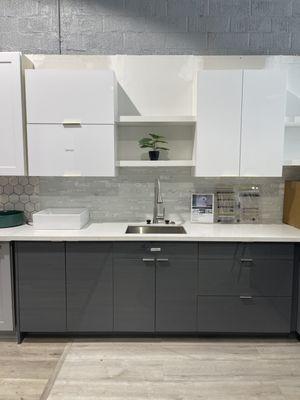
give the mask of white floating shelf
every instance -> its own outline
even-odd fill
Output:
[[[194,125],[196,122],[196,116],[120,116],[119,119],[118,125],[123,126],[147,126],[152,125],[150,126],[159,125]]]
[[[291,127],[300,127],[300,122],[286,122],[285,125],[286,128]]]
[[[296,159],[292,160],[285,160],[283,164],[285,166],[300,166],[300,159]]]
[[[117,162],[117,166],[122,167],[190,167],[194,166],[194,161],[190,160],[165,160],[151,161],[145,160],[147,161],[141,160],[121,160]]]

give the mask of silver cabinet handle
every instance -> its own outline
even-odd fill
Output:
[[[251,296],[240,296],[241,301],[242,300],[253,299],[253,297]]]
[[[249,258],[241,258],[240,261],[242,263],[252,263],[253,261],[253,259]]]
[[[81,126],[81,121],[79,120],[64,120],[62,123],[63,126]]]
[[[142,261],[145,262],[153,262],[156,260],[153,258],[142,258]]]
[[[170,260],[167,258],[157,258],[157,262],[167,262]]]
[[[160,252],[161,250],[161,248],[157,247],[154,247],[150,248],[150,251],[153,252]]]

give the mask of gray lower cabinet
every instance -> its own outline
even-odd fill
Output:
[[[19,322],[19,330],[22,332],[64,332],[66,329],[66,306],[65,287],[66,283],[65,276],[65,244],[61,242],[36,242],[19,242],[15,244],[16,252],[16,268],[18,284]]]
[[[287,333],[291,331],[294,260],[294,245],[286,243],[234,243],[148,242],[16,242],[15,247],[18,328],[20,332],[92,332],[173,333]],[[300,332],[300,314],[297,327]]]
[[[198,305],[198,332],[245,333],[288,333],[291,329],[291,316],[293,285],[294,257],[294,245],[278,243],[200,243],[199,248]]]
[[[194,243],[164,243],[155,242],[151,243],[121,243],[115,245],[114,258],[114,331],[145,332],[195,332],[197,327],[197,260],[198,246]]]
[[[0,331],[13,331],[13,321],[12,298],[11,270],[10,253],[10,247],[9,243],[0,243]]]
[[[70,242],[66,244],[66,277],[67,319],[67,330],[74,332],[111,332],[113,329],[113,290],[112,267],[112,244],[108,242]]]

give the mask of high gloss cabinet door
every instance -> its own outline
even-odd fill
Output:
[[[269,70],[245,70],[243,84],[242,118],[241,153],[240,176],[282,176],[284,137],[285,109],[286,99],[286,75],[283,71]]]
[[[110,70],[90,70],[39,69],[26,71],[26,93],[27,115],[27,123],[32,124],[38,123],[49,124],[61,124],[64,122],[79,122],[82,124],[113,124],[115,120],[115,90],[116,86],[114,72]]]
[[[153,332],[155,328],[155,263],[153,258],[146,256],[139,258],[116,258],[114,261],[114,330],[118,332]]]
[[[23,125],[22,98],[20,59],[20,53],[0,53],[0,119],[1,123],[0,134],[1,145],[0,146],[0,175],[25,175],[25,170],[24,142]]]
[[[206,70],[198,72],[197,113],[197,124],[196,157],[195,175],[202,177],[231,176],[239,176],[240,148],[241,109],[242,93],[242,88],[243,70],[222,71]]]
[[[33,124],[28,126],[28,144],[29,166],[29,174],[35,176],[115,176],[115,130],[113,125],[79,125],[75,126],[53,125],[43,125]]]
[[[19,330],[22,332],[62,332],[66,331],[66,327],[65,274],[65,244],[62,242],[36,242],[22,242],[16,243],[16,261],[17,279],[19,299],[19,317],[20,323]]]
[[[66,243],[66,263],[67,317],[67,330],[73,332],[110,332],[113,328],[113,302],[112,261],[112,243],[106,243],[96,242],[90,243],[81,242],[79,243]]]
[[[187,255],[186,258],[176,257],[169,256],[169,257],[157,257],[156,284],[156,332],[191,332],[196,331],[197,309],[197,257],[189,258]]]

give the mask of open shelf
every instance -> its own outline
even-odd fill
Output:
[[[194,166],[194,161],[190,160],[159,160],[155,161],[145,160],[121,160],[117,162],[117,166],[122,167],[190,167]]]
[[[291,160],[285,160],[283,163],[284,166],[300,166],[300,159],[295,159]]]
[[[196,116],[119,116],[118,126],[147,126],[168,125],[194,125],[196,122]]]
[[[285,122],[285,127],[288,128],[293,128],[293,127],[295,128],[300,127],[300,122]]]

